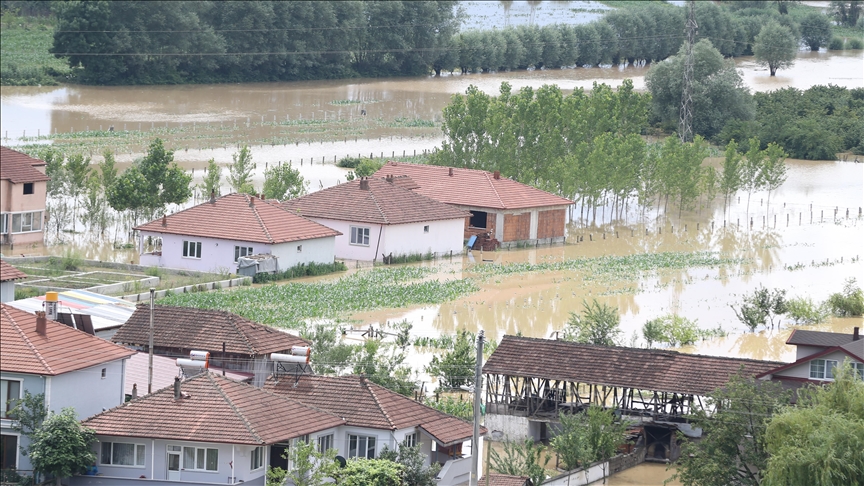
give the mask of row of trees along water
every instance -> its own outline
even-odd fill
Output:
[[[71,224],[71,232],[78,232],[78,221],[88,226],[92,234],[102,235],[109,229],[129,231],[136,224],[156,218],[174,204],[175,209],[189,201],[197,193],[200,197],[219,196],[226,185],[233,192],[263,195],[266,199],[285,200],[305,194],[309,183],[289,164],[280,163],[268,166],[264,172],[264,182],[260,188],[253,185],[252,176],[256,168],[251,151],[247,145],[235,153],[227,175],[223,175],[223,168],[210,159],[200,184],[192,184],[192,174],[185,171],[174,162],[173,151],[166,149],[161,139],[155,139],[151,143],[145,156],[135,160],[130,167],[119,173],[114,154],[106,150],[100,163],[93,165],[91,158],[80,153],[65,153],[54,146],[41,146],[31,154],[46,162],[46,173],[51,177],[47,189],[47,209],[49,226],[57,236]]]
[[[465,96],[457,95],[444,110],[442,149],[431,155],[431,163],[501,172],[505,176],[576,200],[596,218],[596,207],[610,204],[619,216],[628,204],[638,204],[644,211],[656,205],[658,211],[672,201],[680,210],[691,209],[701,202],[710,203],[720,191],[727,200],[742,189],[749,194],[762,189],[771,192],[782,184],[786,176],[785,152],[773,142],[764,147],[756,137],[746,141],[743,156],[736,141],[729,141],[721,173],[702,163],[711,153],[706,142],[698,135],[693,143],[683,143],[675,136],[656,143],[649,143],[639,134],[647,125],[650,95],[634,92],[632,83],[627,79],[617,91],[604,84],[595,84],[590,94],[578,89],[566,97],[557,86],[544,86],[535,91],[529,87],[513,93],[508,83],[502,83],[499,96],[490,96],[471,86]]]
[[[72,67],[83,67],[77,77],[84,82],[98,84],[130,84],[296,80],[371,76],[416,75],[459,69],[463,72],[607,64],[661,60],[677,52],[683,41],[685,9],[665,2],[632,3],[610,11],[600,20],[581,25],[523,26],[498,30],[458,32],[463,13],[455,1],[393,1],[243,2],[57,2],[54,8],[58,21],[52,53],[68,59]],[[796,40],[816,48],[827,46],[832,37],[829,17],[814,11],[806,19],[785,14],[787,2],[696,2],[697,39],[710,39],[724,56],[754,54],[754,43],[764,26],[775,23]],[[860,9],[850,13],[844,2],[834,2],[843,5],[834,9],[839,21],[856,22]]]

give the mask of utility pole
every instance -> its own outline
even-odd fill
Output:
[[[469,479],[469,486],[478,486],[479,453],[480,431],[480,420],[481,416],[480,411],[481,405],[482,383],[482,369],[484,336],[484,332],[481,328],[478,333],[477,340],[475,376],[474,384],[473,419],[472,449],[471,462],[471,471]]]
[[[683,83],[682,102],[681,103],[679,125],[679,136],[682,142],[692,142],[694,137],[693,132],[693,106],[692,93],[693,71],[694,60],[693,59],[693,46],[695,42],[696,32],[698,28],[695,18],[695,0],[689,0],[687,4],[688,10],[686,29],[686,53],[684,61]]]
[[[149,290],[150,294],[150,307],[149,324],[148,367],[148,394],[152,394],[153,368],[153,357],[154,335],[154,311],[155,289],[151,287]]]

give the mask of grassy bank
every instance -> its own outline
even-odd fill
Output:
[[[0,84],[24,86],[55,85],[61,80],[71,79],[72,71],[64,60],[56,58],[49,51],[53,43],[53,26],[49,20],[27,17],[22,17],[9,13],[4,13],[0,33],[0,41],[2,41],[2,56],[0,56]]]

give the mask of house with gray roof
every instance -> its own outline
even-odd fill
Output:
[[[859,327],[855,327],[852,334],[802,330],[795,329],[785,343],[796,346],[796,361],[773,369],[757,375],[758,379],[779,381],[787,388],[795,389],[808,383],[821,384],[834,380],[834,370],[845,362],[849,362],[855,371],[864,379],[864,339],[861,339]]]

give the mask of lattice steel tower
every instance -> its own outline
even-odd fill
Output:
[[[693,71],[693,46],[695,42],[696,32],[698,27],[695,18],[695,0],[689,0],[687,3],[688,11],[686,27],[686,53],[684,61],[683,84],[683,88],[679,124],[679,136],[682,142],[692,142],[693,138],[693,108],[692,93]]]

